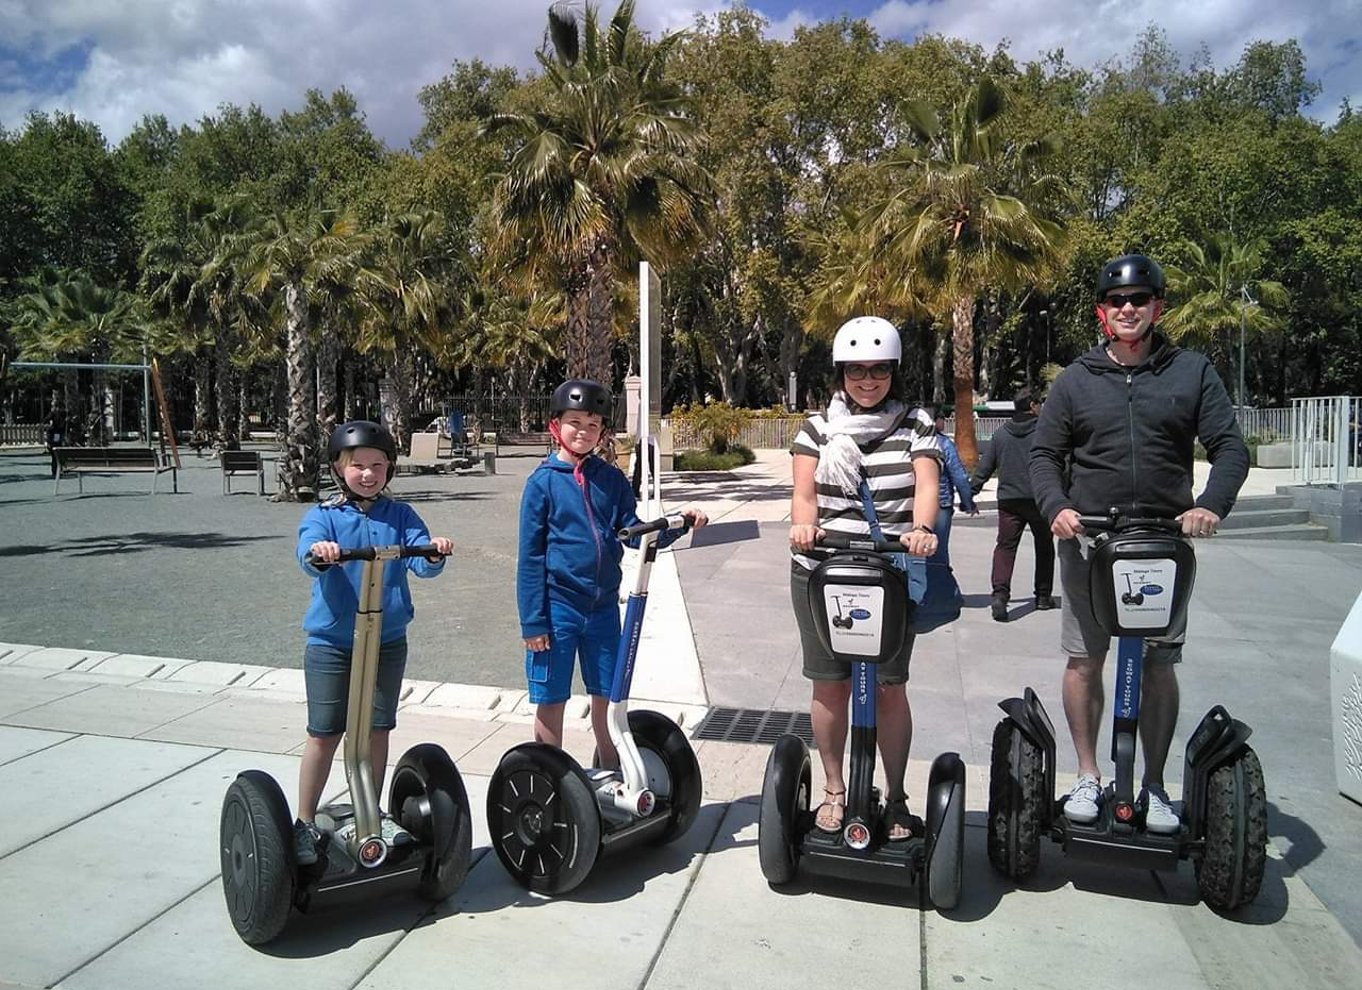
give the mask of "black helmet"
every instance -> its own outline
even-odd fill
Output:
[[[359,420],[343,423],[336,427],[331,436],[328,445],[328,463],[333,465],[343,450],[367,447],[383,451],[388,459],[387,481],[391,481],[395,470],[397,455],[396,445],[392,434],[380,424],[370,421]]]
[[[1118,257],[1107,261],[1102,267],[1097,284],[1096,297],[1099,302],[1113,289],[1131,286],[1147,286],[1152,289],[1156,298],[1164,298],[1166,281],[1163,271],[1158,264],[1146,256],[1138,254],[1131,254]]]
[[[553,393],[550,405],[550,415],[555,418],[570,410],[579,410],[600,415],[605,422],[609,422],[613,406],[612,396],[606,388],[595,381],[583,379],[571,379],[561,384]]]

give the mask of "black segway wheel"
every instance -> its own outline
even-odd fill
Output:
[[[287,802],[277,782],[263,771],[253,770],[240,773],[225,793],[220,821],[221,881],[231,922],[241,939],[252,946],[268,943],[281,934],[289,915],[295,891],[295,865],[293,859],[292,825]]]
[[[1207,904],[1219,910],[1232,910],[1252,901],[1259,891],[1266,863],[1267,818],[1264,776],[1259,759],[1251,748],[1246,747],[1235,759],[1211,772],[1208,782],[1206,804],[1206,828],[1203,857],[1196,863],[1196,873],[1201,896]]]
[[[516,881],[532,891],[554,895],[569,893],[587,877],[599,853],[601,829],[600,815],[592,788],[576,762],[556,747],[528,742],[505,753],[489,783],[487,813],[491,841],[500,861]]]
[[[808,747],[799,737],[787,733],[777,740],[769,755],[764,777],[759,816],[758,846],[759,860],[763,874],[770,885],[777,886],[789,883],[796,875],[802,836],[799,830],[800,818],[807,813],[810,805],[811,771]]]
[[[928,897],[938,909],[950,910],[958,905],[962,888],[965,802],[965,766],[956,753],[943,753],[934,760],[929,776],[926,823],[925,881]]]
[[[455,765],[444,749],[436,744],[418,744],[405,752],[395,767],[390,788],[389,809],[394,818],[428,848],[418,888],[419,895],[431,901],[441,901],[453,894],[463,883],[470,866],[472,829],[470,808],[465,786]]]
[[[628,712],[629,727],[645,763],[649,787],[659,799],[667,801],[670,807],[668,824],[656,839],[659,844],[669,842],[683,835],[695,821],[702,799],[702,780],[698,761],[684,733],[674,722],[657,712],[646,710]]]
[[[1040,748],[1030,741],[1010,719],[1004,719],[996,726],[992,741],[989,793],[987,847],[989,860],[996,870],[1014,880],[1022,881],[1033,875],[1039,864],[1044,802],[1050,798],[1044,793],[1045,777],[1044,756]]]

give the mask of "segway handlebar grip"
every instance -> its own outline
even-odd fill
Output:
[[[899,540],[877,540],[868,536],[855,536],[843,533],[825,532],[817,540],[817,545],[829,549],[871,551],[879,553],[907,553],[906,547]]]
[[[650,532],[679,530],[683,533],[689,529],[691,524],[689,518],[679,515],[663,517],[631,526],[622,528],[617,531],[617,538],[621,541],[627,541]]]
[[[373,560],[382,555],[385,559],[418,557],[445,557],[433,543],[408,546],[376,547],[343,548],[336,563]],[[309,565],[320,568],[328,567],[332,562],[319,561],[309,552],[304,559]]]

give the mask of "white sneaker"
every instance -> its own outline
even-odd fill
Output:
[[[1180,828],[1180,820],[1172,807],[1165,789],[1161,787],[1151,785],[1144,787],[1139,801],[1145,805],[1145,827],[1148,832],[1159,834],[1176,834]]]
[[[1101,785],[1097,777],[1091,774],[1081,774],[1073,787],[1063,805],[1064,814],[1070,821],[1080,824],[1090,824],[1097,819],[1099,811],[1099,803],[1101,796]]]

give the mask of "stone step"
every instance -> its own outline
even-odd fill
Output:
[[[1240,504],[1236,506],[1233,512],[1220,523],[1221,531],[1251,528],[1256,529],[1270,527],[1304,524],[1310,522],[1309,513],[1306,509],[1286,508],[1268,508],[1244,507]]]
[[[1234,512],[1237,513],[1242,510],[1279,509],[1295,508],[1295,498],[1289,494],[1276,494],[1274,495],[1260,495],[1242,496],[1236,500]]]
[[[1226,529],[1220,530],[1217,538],[1244,539],[1299,540],[1315,540],[1322,541],[1328,538],[1328,527],[1307,523],[1300,524]]]

